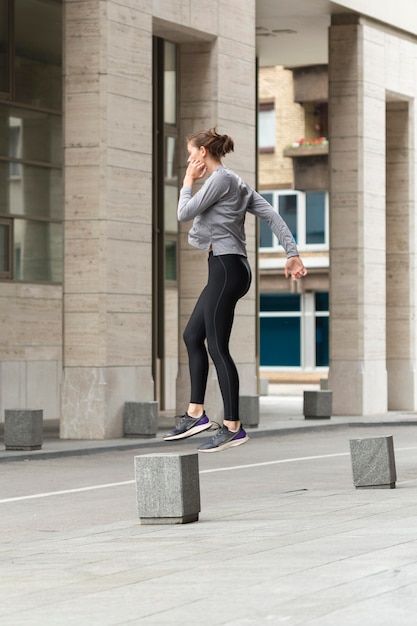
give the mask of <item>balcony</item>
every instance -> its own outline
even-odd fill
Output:
[[[328,161],[329,144],[325,138],[320,138],[315,140],[300,140],[289,146],[284,149],[283,155],[293,159],[294,188],[303,191],[323,191],[328,189],[329,184]]]

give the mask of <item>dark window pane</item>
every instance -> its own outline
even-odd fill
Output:
[[[329,311],[329,293],[327,292],[316,292],[315,295],[315,307],[316,311]]]
[[[263,366],[284,366],[288,367],[293,366],[297,367],[301,365],[301,346],[300,318],[260,318],[260,364]]]
[[[324,192],[310,192],[306,194],[306,244],[318,244],[325,243],[325,199],[326,197]]]
[[[62,3],[53,1],[45,2],[41,0],[15,0],[15,61],[14,65],[15,73],[15,101],[60,111],[62,100],[62,51]]]
[[[165,280],[177,281],[177,249],[176,242],[168,239],[165,243]]]
[[[261,248],[268,247],[268,248],[273,246],[273,234],[269,226],[264,220],[260,220],[259,224],[260,246]],[[260,195],[268,202],[273,205],[273,193],[261,193]]]
[[[14,224],[14,279],[28,281],[47,281],[60,282],[62,278],[62,263],[63,249],[62,224],[15,219]]]
[[[273,246],[273,234],[270,228],[266,222],[261,219],[259,224],[260,246],[262,248],[269,248]]]
[[[286,223],[292,234],[297,243],[298,238],[297,231],[297,195],[287,194],[289,195],[281,195],[279,198],[279,213]]]
[[[9,277],[11,269],[10,266],[10,239],[11,223],[4,221],[0,221],[0,276],[5,277]]]
[[[9,47],[8,24],[8,2],[4,0],[0,4],[0,92],[7,93],[9,92]]]
[[[316,366],[329,366],[329,317],[316,317]]]
[[[299,312],[301,304],[300,300],[301,296],[296,294],[260,294],[260,312]]]

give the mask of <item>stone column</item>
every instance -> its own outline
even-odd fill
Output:
[[[226,156],[224,164],[237,172],[251,185],[255,185],[256,155],[255,107],[256,91],[255,43],[255,1],[243,3],[238,0],[218,4],[218,37],[212,42],[181,45],[181,124],[184,141],[184,165],[186,160],[185,149],[185,137],[195,130],[217,126],[219,132],[231,135],[235,142],[235,153]],[[236,362],[239,371],[242,395],[256,396],[258,363],[257,350],[257,310],[256,287],[257,282],[255,220],[249,215],[246,222],[248,256],[253,272],[253,283],[250,291],[237,306],[231,342],[231,353]],[[189,401],[189,385],[188,360],[182,338],[182,333],[196,300],[207,278],[207,255],[189,246],[187,242],[187,233],[191,224],[181,224],[180,263],[180,321],[179,336],[180,346],[179,369],[177,384],[177,412],[183,413]],[[213,365],[210,370],[206,401],[206,409],[211,418],[222,419],[224,413]],[[184,172],[184,168],[180,173],[180,182]]]
[[[152,26],[151,9],[143,1],[137,10],[129,0],[94,0],[74,2],[67,0],[65,4],[65,139],[65,266],[64,289],[64,365],[61,432],[62,438],[82,438],[101,439],[121,436],[123,431],[122,413],[124,402],[153,400],[153,385],[151,371],[151,236],[152,72]]]
[[[333,415],[368,415],[387,411],[385,284],[386,270],[385,218],[385,135],[384,34],[375,28],[361,24],[357,16],[333,16],[330,30],[329,71],[330,145],[330,304],[331,324],[330,347],[330,387],[333,392]]]
[[[414,170],[410,145],[411,116],[408,102],[393,100],[387,103],[387,361],[388,383],[388,409],[393,410],[414,410],[416,405],[415,334],[415,296],[413,263],[415,256],[415,225],[414,208],[411,199],[411,191],[414,180]]]

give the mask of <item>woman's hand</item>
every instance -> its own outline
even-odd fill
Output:
[[[290,275],[293,281],[294,281],[307,275],[307,271],[302,262],[300,256],[295,256],[288,258],[285,267],[285,276],[287,279]]]
[[[203,162],[196,160],[189,160],[183,183],[184,186],[193,186],[195,181],[204,177],[207,171],[207,166]]]

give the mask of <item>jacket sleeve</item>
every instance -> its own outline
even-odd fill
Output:
[[[264,220],[268,224],[272,231],[277,237],[279,242],[284,249],[287,257],[300,256],[293,236],[287,225],[283,219],[265,199],[259,194],[256,191],[252,190],[252,196],[248,206],[248,212]]]
[[[177,212],[179,221],[189,221],[206,210],[214,204],[228,192],[230,185],[227,174],[224,170],[218,172],[216,171],[207,179],[201,189],[192,197],[192,187],[186,186],[181,189]]]

